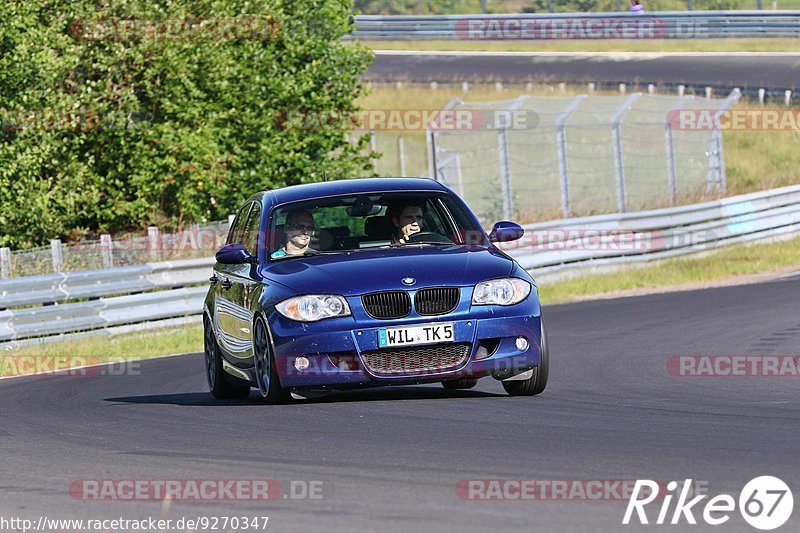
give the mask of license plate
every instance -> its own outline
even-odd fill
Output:
[[[454,327],[453,323],[437,323],[418,326],[390,328],[382,329],[378,331],[378,344],[380,348],[399,346],[405,346],[446,342],[454,342]]]

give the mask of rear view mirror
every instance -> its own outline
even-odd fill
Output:
[[[216,254],[216,259],[218,263],[225,264],[253,264],[257,262],[257,259],[249,253],[244,245],[239,243],[233,243],[223,246]]]
[[[508,242],[520,239],[524,234],[524,229],[519,225],[513,222],[507,221],[500,221],[495,224],[489,236],[491,242]]]
[[[354,217],[362,217],[371,216],[377,214],[381,209],[381,205],[374,205],[370,199],[366,197],[361,197],[356,200],[354,204],[346,209],[347,215]]]

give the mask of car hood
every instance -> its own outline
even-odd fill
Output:
[[[433,247],[414,247],[356,251],[281,260],[269,263],[260,270],[265,278],[281,284],[301,294],[328,293],[350,296],[391,289],[413,289],[431,286],[462,286],[473,285],[484,280],[508,276],[513,269],[513,261],[498,250],[463,246]],[[414,278],[414,285],[403,285],[402,280],[407,277]]]

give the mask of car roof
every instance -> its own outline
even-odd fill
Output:
[[[321,197],[363,193],[405,191],[450,191],[443,184],[428,178],[356,178],[297,185],[268,191],[274,198],[275,204],[279,204]]]

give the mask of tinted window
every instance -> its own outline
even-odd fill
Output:
[[[245,246],[247,250],[251,255],[256,256],[257,252],[259,232],[259,228],[261,216],[261,205],[256,203],[250,213],[244,229],[243,240],[242,242]]]
[[[270,255],[278,250],[298,231],[294,223],[286,225],[288,215],[294,211],[292,220],[301,219],[313,228],[306,250],[310,252],[334,253],[374,248],[397,246],[399,242],[398,229],[394,224],[394,217],[407,206],[421,206],[423,221],[421,231],[427,234],[422,236],[420,245],[448,246],[465,244],[487,245],[483,230],[475,222],[472,216],[452,196],[442,193],[421,192],[417,193],[380,193],[332,197],[289,204],[276,208],[272,213],[270,225],[278,236],[277,242],[269,251]],[[276,259],[285,258],[284,252],[278,252]]]
[[[247,220],[247,216],[252,205],[252,203],[248,201],[240,210],[235,219],[228,236],[227,244],[238,243],[242,243],[242,238],[244,226]]]

